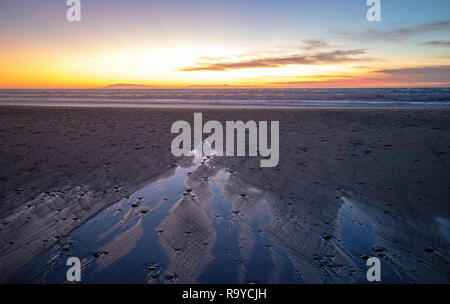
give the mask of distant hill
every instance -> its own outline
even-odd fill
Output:
[[[232,88],[234,87],[227,84],[222,84],[224,85],[192,85],[187,88],[200,89],[219,89]]]
[[[121,83],[119,84],[114,84],[103,87],[106,89],[146,89],[157,88],[159,87],[153,86],[143,85],[135,84],[131,84]]]
[[[227,84],[219,85],[194,85],[183,87],[172,87],[158,86],[144,85],[136,84],[118,83],[120,84],[115,84],[109,85],[104,87],[104,89],[164,89],[168,88],[193,89],[218,89],[235,88],[235,86],[231,86]]]

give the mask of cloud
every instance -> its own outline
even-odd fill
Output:
[[[251,59],[232,61],[211,60],[204,62],[200,62],[197,66],[181,68],[180,71],[223,71],[239,69],[256,68],[275,68],[290,65],[313,65],[345,63],[365,60],[366,61],[371,59],[367,58],[362,58],[357,56],[365,54],[365,49],[355,49],[353,50],[336,50],[328,52],[317,52],[309,54],[301,54]]]
[[[392,69],[383,69],[374,71],[361,75],[310,75],[308,80],[302,80],[303,76],[298,76],[298,79],[283,81],[269,82],[268,85],[291,87],[357,87],[372,86],[376,87],[415,86],[450,86],[450,66],[424,66],[422,67],[415,67]]]
[[[323,48],[328,48],[332,47],[330,44],[322,40],[303,40],[302,42],[306,45],[302,47],[304,48],[302,49],[309,50]]]
[[[399,75],[400,74],[426,74],[435,73],[439,74],[446,73],[450,73],[450,66],[448,65],[444,65],[440,66],[435,66],[413,67],[408,68],[390,69],[386,69],[374,71],[378,73],[393,74]]]
[[[430,83],[428,82],[450,83],[450,66],[446,65],[441,66],[432,66],[416,67],[393,69],[388,69],[378,70],[374,72],[384,74],[391,80],[401,80],[404,82],[415,82]]]
[[[426,46],[427,46],[450,47],[450,40],[434,40],[432,41],[427,41],[420,44]]]
[[[352,31],[342,31],[337,34],[343,38],[352,40],[356,39],[361,40],[376,40],[395,41],[402,40],[414,35],[435,32],[442,31],[450,29],[450,20],[443,20],[445,21],[432,22],[426,23],[419,25],[411,27],[403,27],[394,29],[386,30],[381,30],[367,29],[363,31],[356,32]]]

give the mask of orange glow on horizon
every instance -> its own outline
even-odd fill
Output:
[[[73,88],[88,89],[99,88],[118,83],[145,85],[157,88],[184,88],[192,86],[265,87],[299,87],[303,88],[314,87],[348,87],[443,86],[450,85],[444,81],[427,82],[396,79],[387,79],[384,75],[374,72],[384,68],[376,62],[367,62],[306,65],[287,65],[276,67],[262,67],[212,71],[208,70],[190,71],[181,71],[182,68],[196,65],[204,57],[224,58],[231,57],[246,51],[238,48],[228,48],[218,45],[161,47],[139,46],[121,48],[109,45],[96,48],[85,48],[72,49],[61,46],[53,48],[31,45],[30,48],[22,48],[6,47],[0,51],[0,64],[2,68],[0,75],[0,88],[6,89],[23,88]],[[398,67],[412,66],[413,59],[403,58],[395,62]],[[445,60],[435,61],[431,64],[445,64]],[[387,69],[392,68],[389,62],[383,67]]]

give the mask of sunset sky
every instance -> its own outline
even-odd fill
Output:
[[[66,17],[66,0],[43,0],[35,1],[13,0],[0,0],[0,88],[96,88],[118,83],[128,83],[167,87],[179,87],[195,85],[216,85],[272,87],[383,87],[450,86],[450,4],[448,0],[382,0],[382,22],[369,22],[366,18],[366,0],[229,0],[225,1],[207,0],[163,0],[155,1],[81,0],[81,22],[67,22]]]

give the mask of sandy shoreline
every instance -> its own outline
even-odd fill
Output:
[[[449,283],[449,240],[435,219],[449,220],[450,177],[448,173],[450,162],[450,110],[444,109],[201,109],[205,120],[280,120],[280,164],[275,168],[259,168],[259,158],[212,158],[213,167],[234,171],[238,180],[225,186],[225,194],[244,217],[251,217],[251,205],[257,205],[263,196],[274,219],[263,229],[280,245],[290,252],[289,260],[302,275],[302,282],[360,282],[360,277],[352,276],[348,253],[342,252],[339,243],[323,239],[328,235],[337,240],[336,234],[344,230],[337,221],[347,199],[356,208],[371,218],[376,236],[373,253],[387,260],[406,281],[428,283],[436,282]],[[192,122],[194,110],[190,109],[169,109],[22,107],[0,107],[0,168],[0,225],[0,282],[8,282],[22,268],[103,208],[131,194],[150,182],[174,172],[176,163],[181,164],[187,160],[173,157],[170,152],[170,143],[174,136],[169,131],[171,124],[178,119]],[[247,199],[248,211],[243,210],[239,193],[249,186],[258,187],[259,195]],[[170,272],[181,262],[171,258]],[[161,224],[166,227],[174,225],[169,218]],[[188,255],[185,264],[200,258]],[[243,233],[241,241],[246,244],[251,243]],[[276,283],[277,274],[268,278]],[[170,239],[177,239],[176,231]],[[206,238],[213,240],[211,232]],[[200,227],[208,226],[207,220]],[[184,282],[191,282],[186,275]],[[338,241],[346,237],[344,232]],[[202,186],[192,183],[193,188]]]

